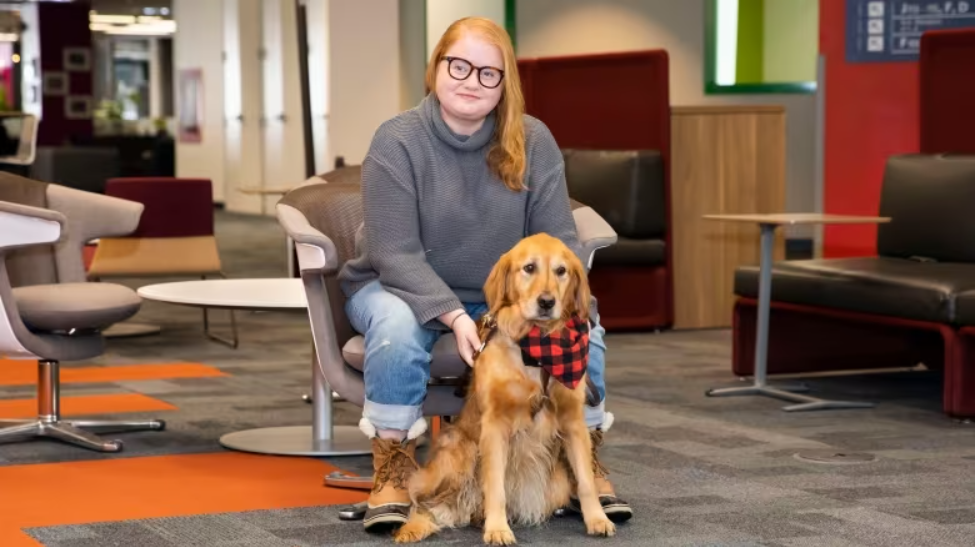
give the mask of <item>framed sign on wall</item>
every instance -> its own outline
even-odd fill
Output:
[[[872,62],[893,62],[904,61],[915,62],[919,58],[921,35],[925,32],[933,30],[975,27],[975,0],[846,0],[846,60],[851,63]]]

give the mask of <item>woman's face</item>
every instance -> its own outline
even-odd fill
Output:
[[[484,40],[476,34],[467,32],[448,49],[438,67],[435,91],[440,102],[444,118],[450,128],[460,134],[472,134],[480,128],[484,119],[499,103],[503,89],[503,59],[500,49]]]

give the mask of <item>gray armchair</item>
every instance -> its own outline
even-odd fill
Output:
[[[278,220],[291,239],[295,242],[299,268],[308,301],[308,310],[318,364],[314,369],[314,442],[329,441],[332,433],[330,388],[339,396],[361,407],[364,403],[364,338],[352,329],[344,311],[345,299],[336,276],[345,261],[353,257],[355,236],[363,223],[358,166],[341,168],[321,176],[322,182],[306,184],[292,190],[279,201],[276,208]],[[467,366],[459,356],[453,336],[442,336],[432,350],[431,378],[423,411],[426,416],[453,416],[459,413],[463,401],[454,394]],[[616,233],[600,216],[587,206],[573,201],[573,211],[587,264],[591,265],[593,252],[616,242]],[[372,477],[350,477],[333,472],[324,480],[328,486],[367,489],[372,487]]]
[[[162,430],[166,424],[158,420],[133,422],[62,420],[60,416],[59,362],[89,359],[104,353],[104,339],[101,333],[108,326],[131,317],[138,311],[141,301],[135,292],[122,285],[86,282],[82,250],[85,243],[93,238],[123,235],[135,230],[143,209],[141,204],[32,180],[7,173],[0,173],[0,306],[0,357],[38,360],[38,417],[30,420],[5,420],[0,415],[0,442],[23,438],[48,437],[101,452],[116,452],[122,449],[122,441],[104,441],[93,432],[149,430]]]

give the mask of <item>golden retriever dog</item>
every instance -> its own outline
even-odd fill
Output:
[[[445,528],[482,524],[485,544],[510,545],[517,541],[508,522],[528,526],[543,523],[558,509],[566,506],[573,491],[578,495],[587,532],[592,535],[614,536],[616,526],[608,519],[598,499],[594,483],[590,435],[582,414],[586,398],[585,376],[564,384],[546,368],[526,365],[520,344],[530,333],[557,336],[569,325],[579,325],[587,337],[590,297],[586,273],[579,259],[561,241],[545,233],[524,239],[497,261],[484,286],[489,313],[481,323],[482,350],[477,355],[463,408],[459,416],[436,438],[428,463],[414,473],[409,488],[413,503],[410,518],[393,536],[397,543],[417,542]]]

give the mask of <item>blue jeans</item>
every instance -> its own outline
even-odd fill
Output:
[[[345,309],[352,327],[365,337],[364,377],[365,385],[365,402],[362,415],[378,429],[407,430],[422,417],[422,407],[430,374],[431,350],[441,335],[453,336],[452,332],[429,329],[420,324],[407,304],[400,298],[386,291],[377,280],[358,290],[346,303]],[[604,329],[598,324],[598,315],[592,318],[588,372],[600,394],[602,402],[596,407],[585,407],[586,424],[592,429],[603,424],[605,403],[605,356]],[[476,322],[486,310],[485,303],[464,303],[467,312]]]

